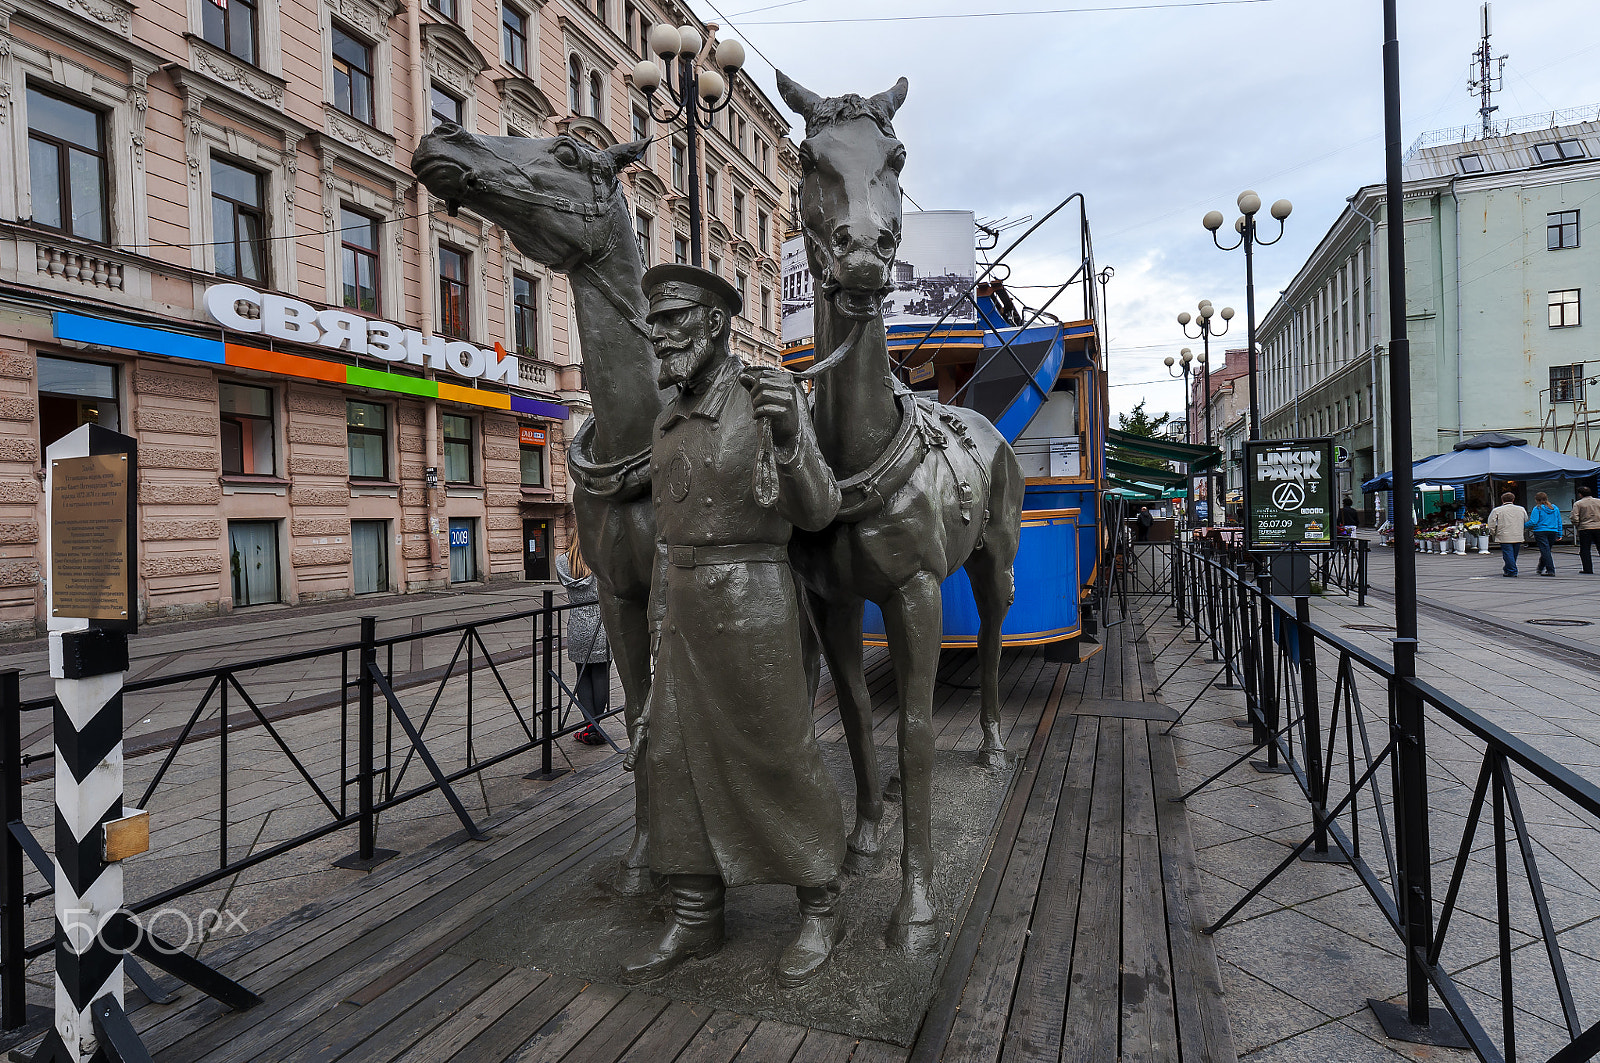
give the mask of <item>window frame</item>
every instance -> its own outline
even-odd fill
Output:
[[[539,308],[540,292],[539,279],[523,272],[514,272],[512,284],[512,338],[515,351],[520,357],[539,359]],[[527,297],[525,300],[518,286],[525,283],[527,287]],[[528,343],[524,342],[524,328],[526,324]]]
[[[531,19],[528,14],[506,0],[501,1],[501,32],[502,58],[505,64],[513,70],[524,76],[528,75],[529,46],[529,26]],[[508,16],[513,16],[521,25],[516,27],[508,20]],[[520,46],[520,61],[514,57]]]
[[[477,462],[475,458],[475,444],[477,429],[474,419],[466,414],[440,411],[440,433],[444,451],[444,473],[443,480],[447,485],[470,486],[476,484]],[[464,453],[466,468],[466,478],[451,477],[451,447],[465,448]],[[451,422],[458,422],[465,425],[465,435],[452,435]]]
[[[763,330],[772,331],[771,309],[772,301],[772,289],[764,284],[760,289],[760,325]]]
[[[681,142],[674,140],[671,145],[670,152],[670,171],[673,189],[681,193],[687,191],[688,183],[687,146]]]
[[[689,238],[679,233],[674,233],[673,250],[675,264],[688,264],[691,251],[691,246]]]
[[[435,129],[446,120],[459,127],[464,127],[466,119],[466,102],[449,90],[440,87],[437,83],[429,82],[430,119],[433,123],[429,130]],[[440,97],[453,103],[456,114],[455,117],[441,116],[437,106]]]
[[[211,216],[214,222],[216,215],[216,205],[219,200],[230,205],[232,224],[231,240],[224,240],[221,233],[213,232],[212,248],[213,252],[212,271],[218,275],[252,282],[263,287],[271,287],[272,281],[270,215],[266,204],[271,200],[267,173],[213,152],[210,156],[209,163]],[[261,268],[261,276],[251,277],[237,270],[242,242],[239,235],[240,219],[242,214],[253,214],[259,219],[260,229],[259,245],[255,249]],[[224,166],[254,176],[259,203],[247,204],[217,190],[217,166]],[[222,272],[217,253],[225,243],[232,243],[236,271],[231,273]]]
[[[1543,165],[1547,165],[1587,158],[1587,149],[1579,138],[1562,138],[1557,140],[1536,143],[1533,147],[1536,163]]]
[[[747,319],[751,318],[748,294],[748,285],[749,277],[745,272],[735,269],[735,287],[739,294],[741,306],[739,316]]]
[[[332,103],[334,109],[366,125],[376,128],[377,118],[377,81],[375,71],[375,47],[334,19],[331,24],[333,39],[330,44],[330,58],[334,88]],[[352,66],[349,60],[338,54],[339,41],[341,37],[364,53],[366,68]],[[358,74],[366,81],[366,114],[356,113],[356,78]],[[341,85],[343,79],[350,104],[349,109],[339,106],[338,97]],[[207,4],[211,0],[201,0]]]
[[[731,198],[732,202],[732,229],[740,237],[746,236],[746,196],[743,190],[736,186],[732,190]]]
[[[1584,374],[1585,362],[1549,366],[1550,402],[1553,404],[1559,402],[1582,402],[1585,396],[1585,379]],[[1558,381],[1557,372],[1568,374]]]
[[[648,139],[651,135],[650,130],[651,122],[648,110],[636,102],[631,109],[631,124],[630,131],[634,142]]]
[[[1573,249],[1580,246],[1580,209],[1547,212],[1547,250]],[[1570,228],[1571,243],[1566,242]],[[1565,220],[1570,215],[1571,222]]]
[[[708,165],[705,172],[705,211],[714,217],[717,212],[718,200],[718,188],[717,171]]]
[[[582,107],[585,83],[585,74],[582,58],[574,51],[569,56],[567,76],[568,83],[569,109],[572,116],[582,116]]]
[[[380,316],[382,312],[382,258],[379,250],[383,245],[382,233],[383,219],[341,202],[339,211],[340,225],[339,243],[340,257],[340,298],[343,306],[358,313]],[[369,259],[372,279],[372,307],[367,309],[349,301],[346,290],[352,280],[347,267],[347,258],[358,261],[363,258]],[[350,242],[346,235],[352,227],[346,224],[347,215],[357,217],[371,227],[372,247]],[[358,272],[355,295],[359,299],[360,288]]]
[[[639,247],[642,262],[648,268],[652,263],[652,249],[654,230],[654,218],[644,211],[634,210],[634,234]]]
[[[1563,289],[1550,291],[1547,297],[1548,322],[1551,329],[1577,327],[1581,325],[1581,289]],[[1570,305],[1572,312],[1572,320],[1567,320],[1567,309]],[[1572,296],[1570,300],[1562,298],[1568,295]]]
[[[390,474],[391,470],[389,438],[389,432],[392,421],[391,407],[386,404],[357,399],[346,398],[347,414],[347,463],[350,455],[349,439],[350,435],[378,436],[381,441],[382,468],[380,476],[357,475],[354,470],[354,463],[350,462],[348,478],[352,481],[373,482],[392,482]],[[352,424],[350,414],[351,406],[368,406],[383,411],[385,425],[380,429],[374,429],[368,426]]]
[[[451,339],[468,340],[471,331],[470,294],[468,287],[471,274],[471,253],[465,249],[442,243],[438,244],[438,297],[437,330],[440,335]],[[453,256],[460,262],[460,277],[451,277],[446,275],[447,256]],[[454,315],[445,308],[455,304]]]
[[[546,463],[547,445],[524,443],[519,440],[519,486],[524,488],[545,489],[549,487],[549,477]],[[529,454],[536,454],[538,463],[538,476],[536,482],[529,482],[526,478],[526,459]]]
[[[597,69],[589,70],[587,82],[588,88],[588,95],[587,100],[590,110],[588,115],[598,121],[604,122],[606,85],[605,79],[601,71]]]
[[[758,206],[757,211],[757,249],[764,253],[769,252],[771,241],[769,230],[771,223],[771,215],[765,208]]]
[[[275,390],[268,386],[240,381],[222,379],[218,381],[219,401],[219,444],[224,440],[225,427],[231,422],[237,423],[241,438],[241,455],[243,451],[242,438],[248,426],[247,422],[265,422],[268,428],[266,437],[270,446],[267,471],[228,468],[228,451],[226,446],[220,446],[221,471],[224,476],[273,478],[278,477],[276,412],[277,406]],[[245,389],[265,393],[268,413],[264,415],[221,410],[221,392],[223,388]]]
[[[1469,176],[1487,172],[1482,156],[1476,153],[1469,153],[1456,157],[1455,162],[1457,171],[1461,174]]]
[[[38,353],[36,357],[34,371],[38,383],[36,393],[38,403],[34,420],[39,443],[39,457],[42,468],[45,457],[45,448],[57,439],[44,439],[45,399],[69,400],[80,403],[85,400],[107,402],[116,408],[116,424],[113,430],[121,431],[124,424],[123,413],[121,364],[53,354]],[[47,390],[43,382],[44,374],[39,364],[40,360],[85,365],[110,371],[109,395],[83,395]],[[85,423],[100,423],[98,418],[92,422],[80,420],[75,416],[76,423],[68,432]]]
[[[262,13],[254,0],[230,0],[220,5],[213,0],[201,0],[201,39],[210,45],[241,61],[259,69],[261,18]],[[249,35],[250,55],[243,55],[232,47],[233,35],[232,28],[235,3],[250,11],[251,25]],[[211,23],[207,16],[213,10],[221,12],[222,42],[213,40],[209,32]]]
[[[459,22],[459,8],[457,0],[427,0],[427,6],[436,13],[452,22]]]
[[[105,110],[91,106],[63,93],[52,91],[29,82],[25,85],[24,99],[37,95],[91,114],[95,120],[97,149],[93,151],[35,125],[35,108],[29,105],[26,132],[29,149],[29,182],[30,200],[36,197],[37,177],[32,168],[31,145],[35,140],[53,147],[56,153],[57,177],[56,202],[61,225],[52,225],[39,221],[37,204],[30,206],[30,222],[39,227],[98,244],[112,243],[111,186],[107,135],[108,115]],[[75,226],[72,193],[71,155],[73,151],[81,152],[98,161],[99,211],[102,233],[97,237],[78,232]]]

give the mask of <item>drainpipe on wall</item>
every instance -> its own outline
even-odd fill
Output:
[[[1455,244],[1454,249],[1455,269],[1454,284],[1456,296],[1455,300],[1456,332],[1455,357],[1455,377],[1458,443],[1464,439],[1463,353],[1463,333],[1461,279],[1461,219],[1459,198],[1456,191],[1456,178],[1452,177],[1450,190],[1455,226]]]
[[[432,209],[429,192],[421,181],[413,181],[415,219],[420,257],[419,272],[419,331],[429,339],[434,335],[434,291],[429,267],[433,260],[430,237],[430,214]],[[428,130],[431,105],[422,52],[420,3],[407,4],[407,27],[412,119],[413,151]],[[427,515],[428,551],[428,583],[434,583],[445,562],[447,549],[441,549],[441,536],[448,536],[448,523],[441,521],[443,487],[427,486],[424,491]],[[438,468],[439,417],[436,399],[426,399],[425,404],[425,467]]]

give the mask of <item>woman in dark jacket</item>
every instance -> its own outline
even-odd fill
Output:
[[[584,560],[578,538],[574,533],[565,552],[555,559],[556,574],[566,589],[571,607],[568,613],[565,634],[568,659],[578,667],[574,693],[592,720],[609,710],[610,652],[598,605],[597,579]],[[602,744],[604,739],[591,724],[575,734],[577,740],[586,744]]]

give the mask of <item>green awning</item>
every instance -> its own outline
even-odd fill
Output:
[[[1220,448],[1160,440],[1130,434],[1113,429],[1107,429],[1107,444],[1131,454],[1173,462],[1186,464],[1190,473],[1200,472],[1218,465],[1221,460]]]
[[[1146,483],[1124,480],[1108,475],[1106,481],[1109,487],[1119,491],[1125,496],[1141,501],[1156,501],[1165,498],[1185,497],[1187,492],[1178,488],[1166,489]]]
[[[1188,474],[1159,469],[1109,456],[1106,460],[1106,471],[1127,480],[1131,480],[1173,487],[1186,487],[1190,479]]]

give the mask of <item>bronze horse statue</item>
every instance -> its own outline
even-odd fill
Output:
[[[646,306],[641,284],[644,270],[619,174],[643,154],[649,140],[596,150],[567,135],[541,139],[479,136],[446,122],[422,139],[410,163],[418,178],[454,212],[461,205],[505,229],[520,252],[567,275],[578,321],[586,383],[593,400],[593,415],[570,442],[568,461],[578,528],[586,559],[597,576],[603,621],[611,641],[625,698],[625,718],[632,737],[648,694],[651,670],[647,609],[657,544],[648,466],[653,423],[664,407],[652,345],[642,323]],[[637,774],[635,830],[617,885],[624,894],[650,890],[645,778]]]
[[[982,414],[912,395],[892,374],[881,309],[900,242],[902,209],[899,178],[906,154],[890,123],[907,95],[906,79],[878,96],[823,98],[778,73],[779,94],[805,121],[800,209],[808,261],[815,284],[815,347],[821,360],[812,370],[815,429],[822,452],[838,479],[845,502],[837,522],[818,535],[795,535],[790,552],[807,594],[834,682],[855,770],[858,820],[849,840],[854,858],[870,858],[878,853],[883,806],[861,646],[864,599],[876,603],[883,613],[899,694],[899,775],[903,791],[902,893],[889,921],[890,943],[920,951],[936,944],[931,828],[932,698],[942,639],[941,582],[961,566],[968,573],[979,612],[982,740],[978,763],[998,769],[1007,762],[999,727],[1001,626],[1014,598],[1013,565],[1018,546],[1025,479],[1011,446]]]

